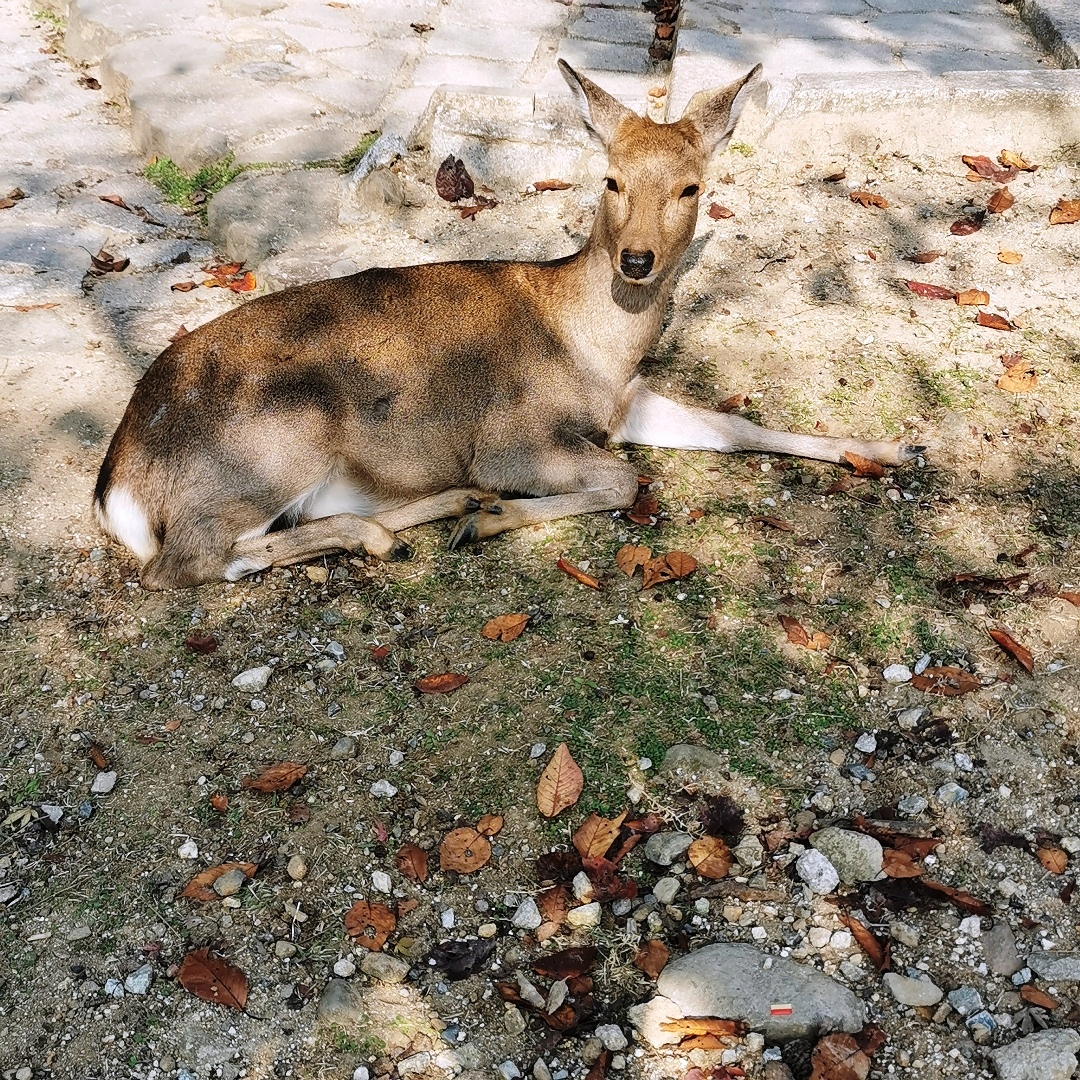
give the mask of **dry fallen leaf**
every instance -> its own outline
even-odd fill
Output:
[[[565,559],[561,557],[556,561],[557,568],[587,587],[599,590],[601,586],[600,581]]]
[[[615,561],[617,568],[629,577],[632,577],[637,567],[645,565],[652,557],[652,551],[649,547],[627,544],[620,548],[615,557]]]
[[[843,456],[853,468],[856,476],[879,478],[885,477],[885,468],[877,462],[850,451],[845,451]]]
[[[919,264],[925,264],[932,263],[945,254],[944,252],[936,251],[923,251],[914,253],[905,257],[906,261]]]
[[[1007,331],[1013,330],[1013,325],[1005,318],[999,314],[980,311],[976,316],[975,321],[978,325],[998,330]]]
[[[435,179],[435,187],[439,197],[449,202],[472,198],[475,192],[474,183],[462,160],[450,154],[439,166]]]
[[[17,187],[10,190],[6,197],[0,197],[0,209],[7,209],[11,208],[26,197],[26,193]]]
[[[686,553],[680,551],[676,551],[649,560],[643,567],[643,588],[647,589],[666,582],[682,579],[691,573],[698,565],[696,559]]]
[[[956,303],[960,306],[984,306],[990,304],[990,299],[988,293],[982,290],[974,289],[960,291],[956,296]]]
[[[218,647],[218,641],[214,634],[206,631],[193,631],[184,638],[184,647],[195,654],[208,655],[214,652]]]
[[[256,287],[256,280],[255,275],[252,271],[248,271],[228,282],[227,283],[227,288],[236,293],[241,293],[253,291]]]
[[[1000,168],[988,157],[984,155],[974,156],[966,155],[962,157],[963,163],[981,177],[1000,184],[1006,184],[1016,178],[1017,174],[1016,168]]]
[[[415,882],[422,882],[426,880],[428,873],[428,853],[417,845],[413,843],[406,843],[397,853],[395,857],[395,864],[399,872],[408,880]]]
[[[576,803],[582,793],[584,781],[581,770],[572,757],[566,743],[560,743],[538,781],[536,792],[537,805],[541,814],[546,817],[553,817]]]
[[[223,793],[215,793],[210,797],[209,801],[212,808],[219,813],[223,813],[227,812],[229,805],[228,796]]]
[[[504,819],[501,815],[491,814],[486,814],[481,816],[477,823],[476,828],[478,832],[487,837],[491,837],[496,835],[502,830],[504,823]]]
[[[1038,386],[1038,378],[1036,370],[1032,363],[1018,358],[1014,363],[1009,364],[1005,371],[997,380],[995,385],[999,388],[1012,393],[1029,393]]]
[[[866,191],[852,191],[848,194],[851,201],[857,202],[865,208],[873,207],[882,208],[888,208],[890,204],[880,195]]]
[[[247,977],[241,970],[210,954],[209,948],[203,948],[185,955],[176,976],[181,986],[202,1000],[219,1004],[242,1011],[247,1001]]]
[[[950,234],[958,236],[963,236],[970,235],[980,230],[983,224],[982,218],[977,216],[971,216],[955,220],[950,227]]]
[[[308,771],[308,765],[292,762],[281,762],[267,768],[257,776],[244,777],[241,781],[241,786],[247,789],[265,793],[271,793],[284,791],[290,788],[302,779]]]
[[[632,960],[633,965],[651,978],[656,979],[667,964],[670,954],[669,950],[663,942],[653,938],[640,946]]]
[[[1007,249],[1001,249],[998,253],[997,259],[1004,264],[1014,265],[1020,263],[1023,257],[1020,253]]]
[[[883,849],[883,860],[882,871],[887,877],[898,878],[906,878],[922,876],[924,869],[915,862],[913,857],[909,852],[887,847]]]
[[[517,613],[500,615],[488,621],[481,630],[481,636],[489,640],[500,640],[507,643],[516,640],[523,632],[529,621],[529,615]]]
[[[953,290],[943,286],[906,279],[905,283],[909,290],[923,298],[951,300],[955,299],[957,294]]]
[[[720,879],[726,876],[734,863],[734,858],[726,843],[718,837],[706,836],[694,841],[687,850],[687,858],[694,870],[703,877],[714,879]]]
[[[843,1033],[833,1033],[822,1038],[814,1048],[811,1059],[812,1070],[809,1080],[866,1080],[870,1070],[870,1058],[861,1048],[853,1036]]]
[[[987,202],[987,208],[990,213],[995,214],[1000,214],[1014,205],[1016,199],[1008,187],[1002,187],[995,191],[990,197]]]
[[[605,819],[594,812],[573,834],[572,841],[578,852],[584,857],[598,858],[604,856],[618,837],[620,828],[626,817],[625,812],[615,819]]]
[[[1009,150],[1003,149],[999,155],[998,160],[1003,166],[1010,167],[1022,171],[1028,171],[1032,172],[1037,171],[1038,166],[1029,165],[1020,154]]]
[[[491,860],[491,845],[486,837],[473,828],[464,827],[452,831],[446,835],[439,849],[440,869],[451,870],[464,874],[472,873],[480,869]]]
[[[1074,606],[1080,608],[1080,592],[1067,591],[1063,591],[1056,594],[1057,598],[1065,600]]]
[[[379,952],[396,926],[396,915],[385,905],[358,900],[345,914],[344,919],[345,930],[354,940],[356,944],[375,952]]]
[[[463,674],[447,672],[422,677],[416,681],[415,687],[420,693],[429,694],[447,694],[458,689],[469,681],[469,677]]]
[[[573,186],[571,183],[556,179],[547,179],[535,182],[532,186],[537,192],[548,191],[557,191],[568,190]]]
[[[1050,212],[1049,223],[1053,225],[1074,223],[1080,220],[1080,199],[1070,200],[1062,197]]]
[[[213,882],[222,876],[234,870],[241,870],[249,880],[253,878],[258,869],[258,864],[254,863],[230,862],[210,867],[196,874],[188,883],[179,895],[184,898],[204,902],[212,902],[222,898],[213,888]]]
[[[1014,659],[1031,675],[1034,671],[1034,661],[1031,653],[1026,647],[1019,643],[1006,631],[1000,628],[992,628],[988,630],[989,635],[999,647]]]
[[[1068,866],[1068,854],[1062,849],[1055,846],[1039,847],[1034,854],[1043,867],[1051,874],[1058,875],[1064,873]]]
[[[927,667],[921,674],[913,676],[910,684],[915,688],[926,693],[944,696],[959,696],[981,688],[981,683],[978,678],[967,671],[958,667],[949,666]]]
[[[708,216],[715,220],[729,219],[735,216],[733,211],[726,207],[713,201],[707,211]]]
[[[1052,1011],[1059,1007],[1061,1002],[1049,994],[1030,984],[1024,984],[1020,989],[1020,997],[1030,1005]]]

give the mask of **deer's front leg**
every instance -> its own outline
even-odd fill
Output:
[[[740,416],[715,412],[699,407],[685,406],[653,392],[641,381],[631,387],[632,396],[621,427],[612,438],[612,442],[691,450],[710,450],[720,452],[753,451],[787,454],[800,457],[842,463],[846,451],[886,464],[895,465],[911,459],[924,451],[925,447],[887,441],[874,441],[806,435],[763,428]]]
[[[527,489],[537,497],[487,500],[480,509],[461,518],[450,538],[451,549],[506,531],[574,515],[630,507],[635,500],[638,488],[636,471],[628,464],[583,439],[580,449],[571,450],[552,446],[539,453],[531,464],[534,473]],[[495,478],[484,477],[484,486],[509,487],[511,483],[491,483]],[[520,487],[520,474],[515,472],[514,487]]]

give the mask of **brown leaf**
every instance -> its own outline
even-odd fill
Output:
[[[423,676],[415,682],[415,689],[424,694],[445,694],[453,692],[469,682],[469,676],[462,674],[449,672]]]
[[[26,193],[17,187],[10,190],[6,197],[0,198],[0,209],[6,209],[11,208],[26,197]]]
[[[1017,175],[1017,168],[1000,168],[988,157],[984,155],[974,156],[966,155],[962,157],[962,162],[981,177],[1000,184],[1005,184],[1015,179]]]
[[[555,980],[572,979],[586,974],[595,964],[599,956],[599,951],[596,946],[588,945],[567,948],[540,958],[532,964],[534,973]]]
[[[777,618],[785,632],[789,642],[802,647],[810,647],[810,636],[800,622],[794,617],[782,614],[778,614]]]
[[[958,306],[982,306],[987,305],[991,302],[988,293],[984,291],[976,289],[968,289],[956,294],[956,302]]]
[[[587,587],[599,590],[601,586],[601,582],[565,559],[561,557],[556,561],[557,568]]]
[[[565,741],[559,745],[540,777],[536,789],[537,806],[541,814],[546,817],[553,817],[576,803],[582,793],[584,781],[582,771],[573,759]]]
[[[643,567],[643,588],[647,589],[670,581],[679,580],[692,572],[698,565],[696,559],[683,552],[676,551],[649,560]]]
[[[230,290],[237,293],[241,293],[253,291],[256,287],[256,281],[255,274],[251,271],[247,271],[234,280],[228,282],[226,287]]]
[[[545,922],[561,925],[565,919],[570,907],[570,892],[566,885],[557,885],[540,891],[536,897],[537,906]]]
[[[185,637],[184,644],[185,648],[194,653],[208,655],[217,650],[219,644],[214,634],[204,631],[194,631]]]
[[[182,292],[189,292],[199,287],[197,282],[189,280],[175,283],[170,286],[171,291]]]
[[[698,874],[709,879],[720,879],[726,876],[734,863],[734,858],[726,843],[717,836],[705,836],[694,841],[687,850],[687,859]]]
[[[617,867],[614,861],[603,858],[582,858],[582,865],[593,886],[594,893],[593,900],[602,903],[618,899],[633,899],[637,894],[637,885],[633,880],[620,878],[617,873]]]
[[[481,630],[482,637],[489,640],[500,640],[507,643],[511,642],[519,638],[529,622],[528,614],[517,613],[500,615],[493,618],[486,623]]]
[[[1050,212],[1049,223],[1053,225],[1074,223],[1080,220],[1080,199],[1070,200],[1062,197]]]
[[[730,396],[719,403],[717,410],[722,413],[730,413],[750,404],[750,398],[742,392],[740,392]]]
[[[422,882],[426,880],[428,875],[428,852],[413,843],[405,843],[395,856],[395,864],[397,869],[407,880],[415,882]]]
[[[1080,592],[1063,591],[1056,594],[1057,598],[1065,600],[1074,606],[1080,608]]]
[[[447,834],[439,848],[440,870],[451,870],[464,874],[472,873],[479,870],[489,862],[491,857],[491,845],[486,837],[473,828],[463,827],[454,830]]]
[[[574,846],[583,857],[603,857],[618,837],[620,828],[626,817],[625,812],[615,819],[605,819],[594,812],[574,833],[572,839]]]
[[[284,791],[290,788],[302,779],[308,771],[308,765],[292,762],[281,762],[267,768],[257,776],[244,777],[241,781],[241,786],[247,789],[265,793],[271,793]]]
[[[669,960],[670,952],[666,945],[661,941],[656,939],[651,939],[640,946],[633,958],[633,965],[653,979],[657,978]]]
[[[1062,849],[1055,846],[1038,847],[1035,853],[1036,857],[1041,864],[1049,873],[1057,875],[1064,873],[1068,866],[1068,854]]]
[[[824,1036],[815,1046],[811,1059],[812,1070],[810,1080],[866,1080],[870,1070],[870,1060],[853,1036],[843,1033],[835,1033]]]
[[[992,910],[989,905],[964,891],[924,877],[919,880],[923,888],[945,897],[958,909],[982,916],[988,916],[992,914]]]
[[[909,290],[924,298],[952,300],[956,298],[956,293],[947,287],[906,279],[905,283]]]
[[[652,558],[652,551],[649,547],[627,544],[620,548],[615,557],[616,567],[627,576],[632,577],[637,567],[645,565]]]
[[[1060,1006],[1061,1002],[1049,994],[1030,984],[1024,984],[1020,989],[1020,997],[1030,1005],[1052,1011]]]
[[[184,898],[204,902],[209,902],[220,900],[221,896],[212,888],[213,882],[225,874],[235,870],[242,870],[248,879],[253,878],[259,868],[257,863],[230,862],[210,867],[196,874],[188,883],[179,895]]]
[[[997,380],[995,385],[999,388],[1011,393],[1029,393],[1038,386],[1038,377],[1034,365],[1030,362],[1022,360],[1009,366],[1006,370]]]
[[[1032,654],[1026,647],[1019,643],[1006,631],[1000,628],[990,628],[988,633],[998,646],[1015,660],[1030,674],[1034,674],[1034,662]]]
[[[749,520],[784,532],[795,533],[795,527],[792,523],[774,516],[766,515],[756,515]]]
[[[168,340],[173,343],[178,341],[190,333],[182,323],[180,326]]]
[[[734,1019],[724,1019],[712,1017],[684,1017],[668,1021],[660,1021],[660,1030],[687,1037],[711,1035],[722,1038],[739,1037],[747,1031],[746,1021]]]
[[[655,519],[660,511],[658,499],[651,493],[644,491],[639,494],[635,502],[626,512],[627,518],[637,524],[646,525],[655,524]]]
[[[866,191],[859,190],[848,193],[851,201],[857,202],[865,208],[873,207],[882,208],[888,208],[890,204],[880,195]]]
[[[982,229],[983,221],[981,217],[972,215],[964,218],[958,219],[952,223],[949,230],[952,235],[961,236],[970,235]]]
[[[397,920],[393,912],[385,905],[358,900],[345,914],[344,919],[345,930],[354,940],[356,944],[375,952],[380,951],[388,938],[395,928]]]
[[[474,183],[462,160],[450,154],[439,166],[435,179],[435,187],[439,197],[449,202],[472,198],[475,193]]]
[[[981,688],[981,681],[969,672],[958,667],[949,666],[927,667],[921,674],[913,676],[910,684],[915,688],[926,693],[944,696],[959,696]]]
[[[104,195],[98,196],[99,200],[116,206],[130,212],[131,208],[127,205],[125,201],[121,196],[113,194],[114,195]]]
[[[1023,257],[1020,253],[1007,249],[1001,249],[998,253],[997,259],[1004,264],[1014,265],[1020,263]]]
[[[603,1049],[598,1056],[589,1069],[584,1080],[606,1080],[613,1053],[611,1050]]]
[[[181,986],[200,999],[240,1010],[245,1008],[247,997],[247,977],[241,970],[210,954],[209,948],[203,948],[187,954],[181,964],[176,976]]]
[[[487,837],[491,837],[496,835],[502,830],[504,823],[504,819],[501,815],[489,814],[481,815],[476,827],[478,832]]]
[[[558,191],[567,190],[573,187],[571,183],[556,179],[547,179],[534,182],[532,186],[537,192],[548,191]]]
[[[1015,201],[1015,197],[1010,191],[1008,187],[1002,187],[995,191],[988,200],[987,208],[991,214],[1000,214],[1014,205]]]
[[[843,456],[853,467],[856,476],[863,476],[877,478],[885,477],[885,468],[877,462],[852,452],[845,450]]]
[[[735,216],[733,211],[726,207],[713,201],[707,211],[708,216],[715,220],[729,219]]]
[[[980,311],[976,316],[975,321],[978,325],[1003,331],[1010,331],[1014,329],[1013,325],[1005,318],[998,314],[985,312]]]
[[[93,269],[99,273],[120,272],[125,269],[129,263],[128,259],[116,259],[102,247],[96,255],[91,255],[91,264]]]
[[[212,808],[219,813],[223,813],[227,812],[229,805],[228,796],[223,793],[215,793],[210,797],[209,801]]]
[[[1032,172],[1037,171],[1038,167],[1028,164],[1020,154],[1009,150],[1003,149],[998,157],[998,161],[1004,166],[1013,168],[1022,171],[1028,171]]]
[[[894,878],[905,878],[921,876],[924,872],[924,868],[916,864],[910,853],[892,848],[885,848],[883,852],[883,861],[882,870],[886,876]],[[941,841],[935,841],[936,845]]]
[[[890,970],[890,959],[891,945],[889,941],[882,941],[875,935],[871,929],[858,919],[842,914],[840,918],[842,923],[847,927],[874,967],[880,973]]]
[[[914,253],[905,257],[906,261],[919,264],[923,264],[932,263],[945,254],[944,252],[930,250]]]

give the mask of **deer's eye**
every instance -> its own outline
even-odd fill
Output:
[[[617,193],[620,191],[618,182],[612,177],[605,177],[605,183],[608,190]]]
[[[690,184],[682,192],[680,198],[692,198],[698,195],[700,189],[698,184]]]

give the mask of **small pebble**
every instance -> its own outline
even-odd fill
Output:
[[[194,860],[198,858],[199,852],[198,846],[194,840],[188,839],[181,844],[177,850],[177,854],[181,859],[190,860]]]
[[[484,923],[479,926],[477,932],[479,938],[486,939],[494,937],[497,933],[497,925],[494,923]]]
[[[405,757],[404,753],[398,750],[392,750],[389,754],[388,760],[390,766],[396,766],[402,763]]]
[[[377,870],[372,872],[372,886],[374,890],[389,895],[392,891],[392,880],[389,874],[384,871]]]
[[[336,976],[343,978],[349,978],[356,972],[356,966],[354,962],[347,958],[341,958],[333,966],[333,971]]]
[[[913,818],[918,816],[926,810],[929,804],[927,799],[918,795],[903,796],[897,803],[897,812],[902,816],[908,818]]]
[[[240,891],[247,880],[247,875],[242,869],[236,868],[221,875],[214,880],[212,887],[217,895],[223,897],[231,897]]]
[[[232,686],[238,689],[251,692],[258,692],[264,689],[268,683],[273,671],[270,666],[258,666],[241,672],[234,677],[231,682]]]
[[[440,923],[443,928],[448,930],[454,927],[456,920],[454,909],[449,908],[442,911],[440,917]]]
[[[901,684],[909,682],[913,676],[911,669],[905,665],[901,664],[893,664],[888,666],[883,670],[882,675],[885,682],[892,684]]]
[[[968,791],[953,781],[950,781],[940,786],[935,793],[936,799],[944,805],[954,805],[967,799],[968,795]]]
[[[355,738],[348,736],[342,736],[335,743],[330,752],[330,758],[333,760],[343,760],[355,757],[357,750],[357,744]]]
[[[370,790],[371,795],[378,797],[391,798],[397,795],[398,789],[387,780],[381,779],[372,784]]]
[[[286,871],[289,878],[294,881],[302,881],[306,878],[309,868],[306,858],[301,853],[296,853],[291,856],[287,864]]]
[[[519,904],[511,920],[512,925],[516,928],[526,930],[536,930],[543,921],[535,900],[531,897],[526,897]]]
[[[92,794],[109,794],[115,786],[117,781],[118,775],[115,771],[104,771],[98,773],[92,783],[90,790]]]
[[[566,921],[571,928],[578,929],[590,928],[598,925],[601,917],[601,906],[597,901],[571,909],[567,914]]]
[[[628,1045],[628,1041],[622,1029],[617,1024],[605,1024],[597,1027],[595,1034],[602,1042],[605,1049],[612,1051],[624,1050]]]
[[[863,732],[855,742],[855,749],[863,753],[871,754],[875,752],[877,748],[877,740],[875,734],[868,732]]]
[[[285,940],[279,940],[275,942],[274,949],[275,954],[278,958],[287,959],[295,956],[298,950],[296,945],[289,941]]]
[[[532,745],[530,749],[530,759],[536,759],[544,755],[547,749],[546,743],[540,742]]]

